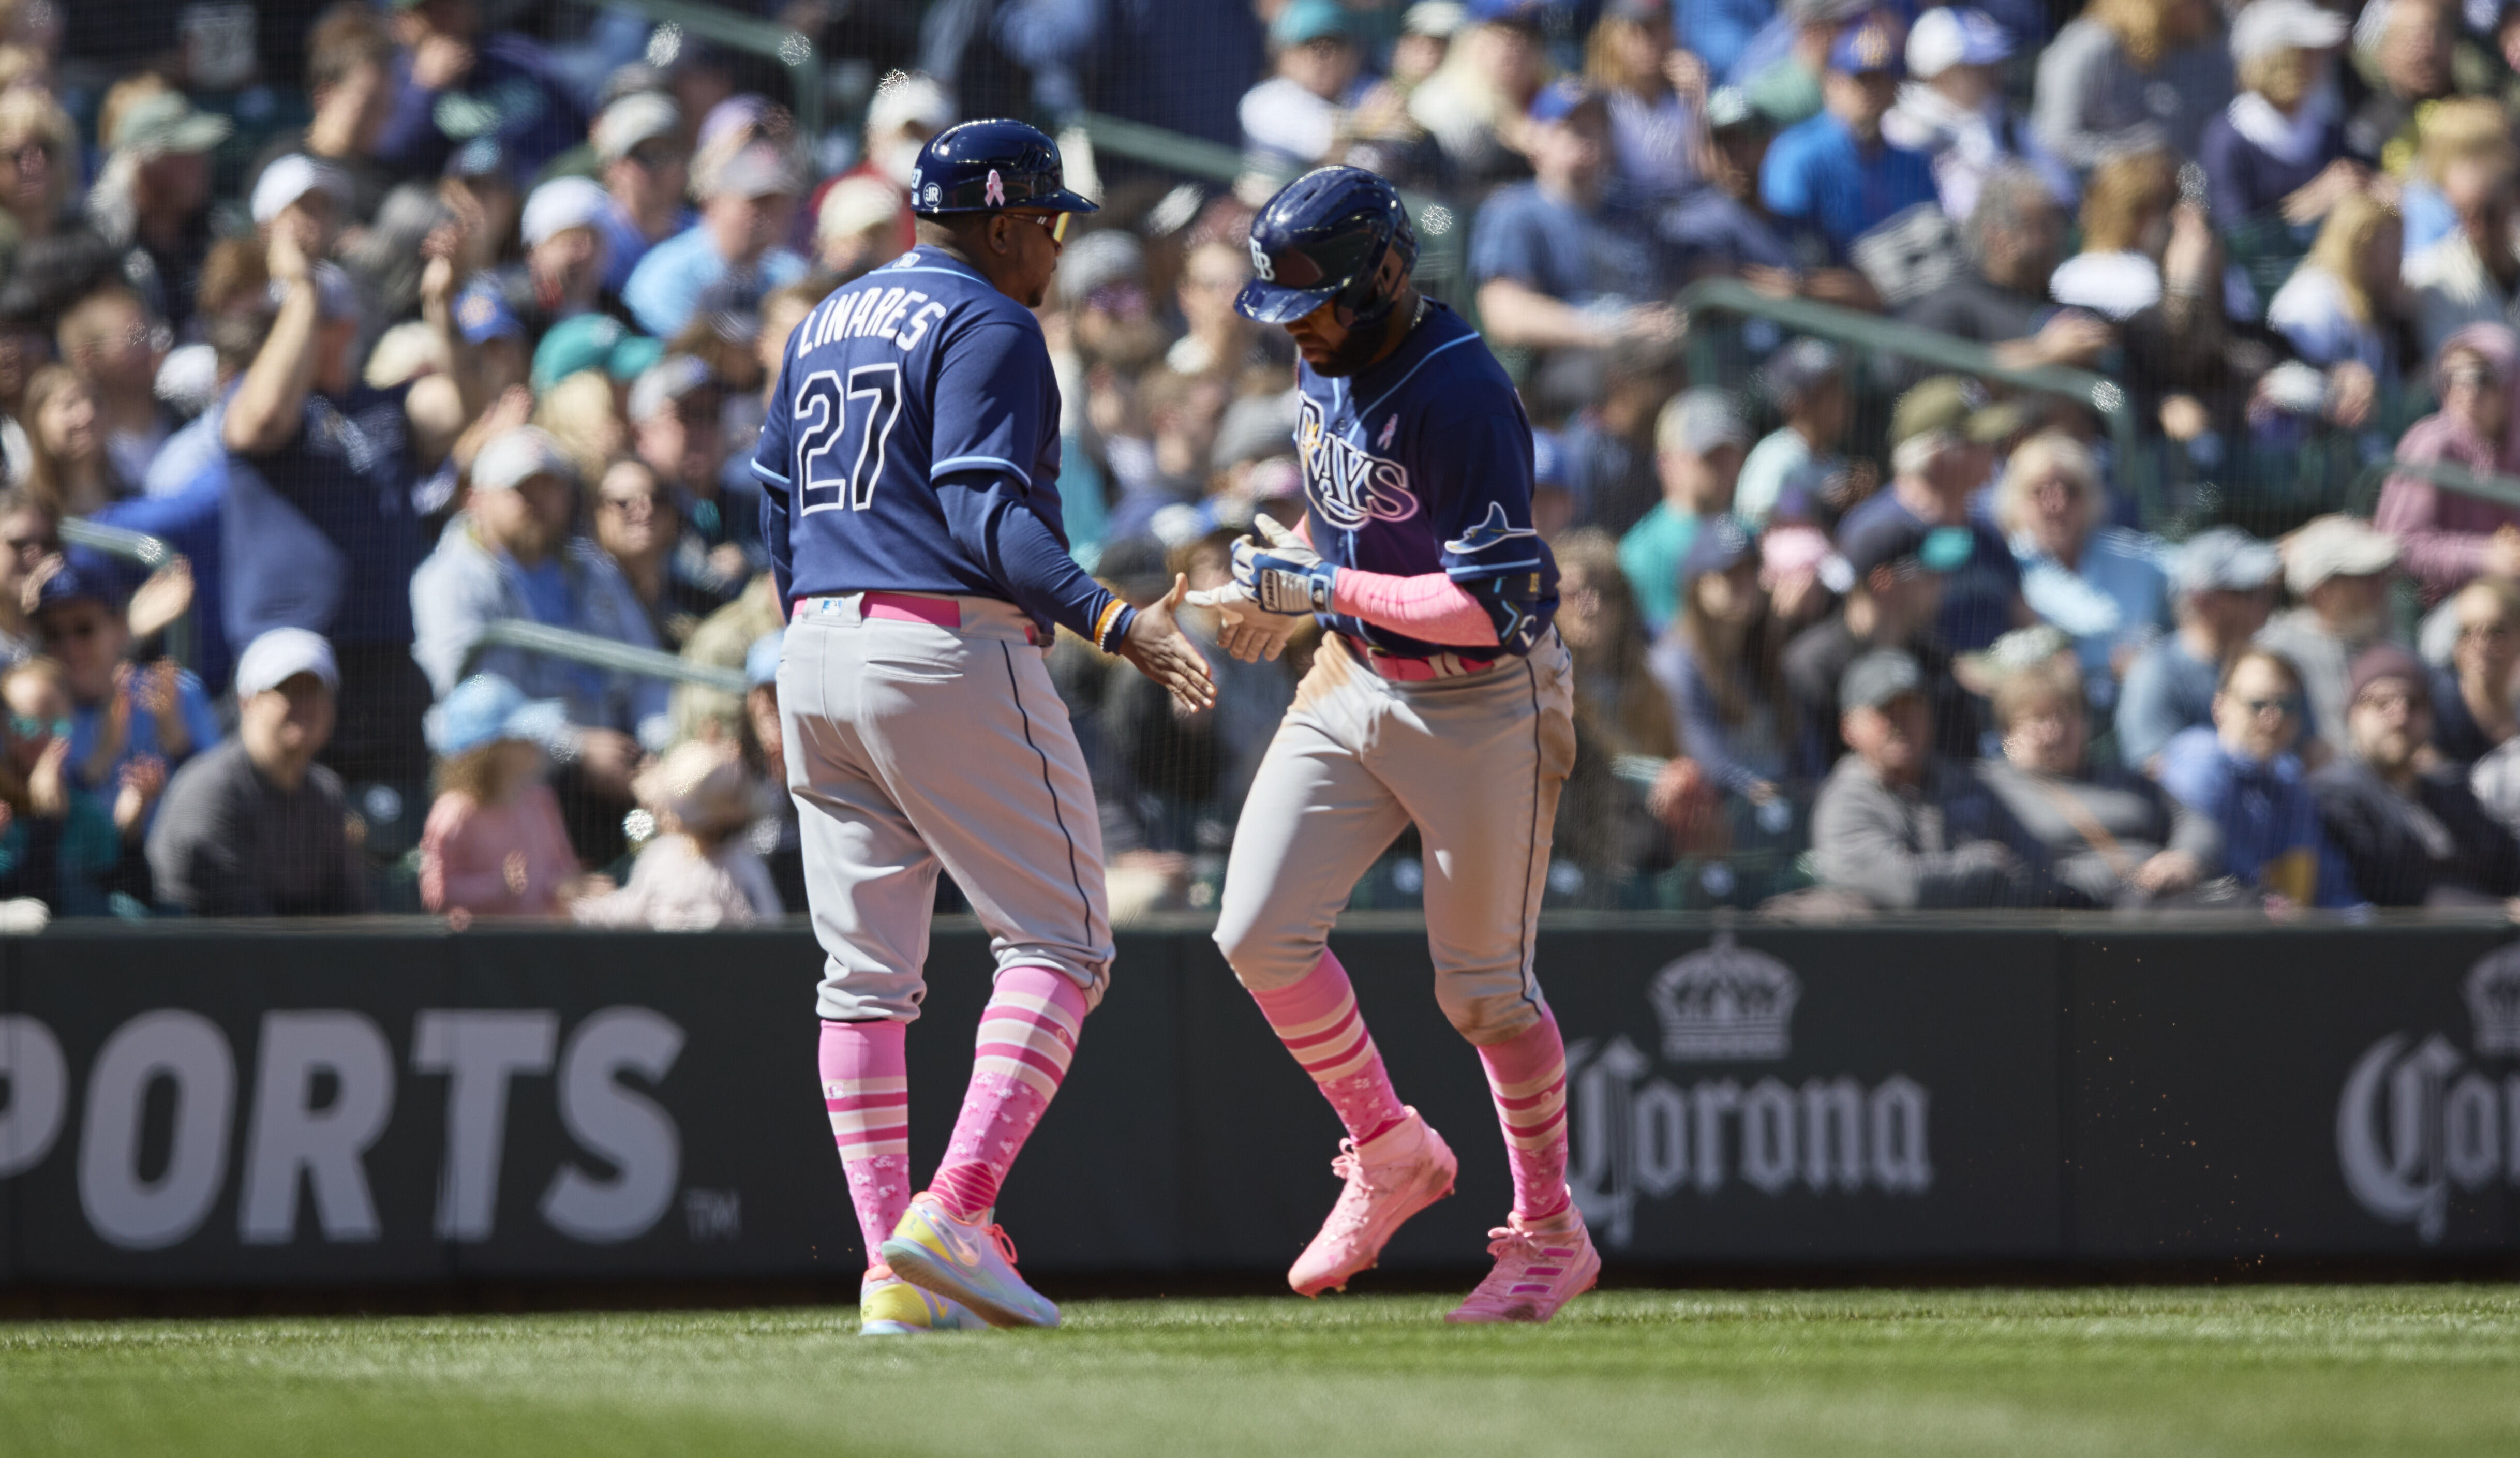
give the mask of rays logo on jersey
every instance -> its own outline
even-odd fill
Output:
[[[1413,518],[1418,509],[1405,466],[1377,457],[1328,430],[1320,402],[1306,395],[1301,401],[1297,438],[1307,495],[1314,510],[1331,526],[1352,531],[1374,520],[1397,522]]]
[[[1446,542],[1443,547],[1446,552],[1461,556],[1474,555],[1518,538],[1534,538],[1539,535],[1534,527],[1515,527],[1508,523],[1503,505],[1491,502],[1485,519],[1465,530],[1460,538]]]

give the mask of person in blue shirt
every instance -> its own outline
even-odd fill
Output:
[[[2002,535],[1987,523],[1970,517],[1968,501],[1992,472],[1992,447],[2021,432],[2027,419],[2018,404],[1988,404],[1979,386],[1955,376],[1936,376],[1918,384],[1894,404],[1890,433],[1893,478],[1887,487],[1851,508],[1837,525],[1837,542],[1848,553],[1877,520],[1903,520],[1929,527],[1952,526],[1968,532],[1970,551],[1948,571],[1938,626],[1945,645],[1955,653],[1983,649],[2011,628],[2028,625],[2034,617],[2021,597],[2021,570]]]
[[[697,216],[684,201],[690,182],[690,156],[681,136],[682,116],[674,101],[660,92],[645,91],[625,95],[606,108],[593,126],[591,138],[610,206],[598,222],[608,244],[603,288],[616,294],[625,288],[634,268],[653,246],[689,228]]]
[[[2294,748],[2301,735],[2306,711],[2301,675],[2287,657],[2255,645],[2240,652],[2225,670],[2213,706],[2214,724],[2182,730],[2164,749],[2158,777],[2164,788],[2188,807],[2213,818],[2223,830],[2225,870],[2268,896],[2295,906],[2345,907],[2361,904],[2346,866],[2322,835],[2318,800]]]
[[[2104,524],[2107,495],[2091,450],[2068,434],[2050,431],[2033,436],[2014,449],[1995,493],[1994,514],[2023,572],[2023,597],[2034,613],[2071,637],[2096,711],[2114,707],[2116,682],[2138,652],[2167,628],[2167,576],[2160,564],[2161,544],[2148,534]]]
[[[698,223],[649,251],[630,275],[621,296],[643,331],[657,338],[672,339],[702,308],[751,312],[769,292],[800,281],[809,270],[805,259],[780,244],[788,232],[799,185],[788,163],[775,149],[758,143],[735,155],[700,180],[703,202]]]
[[[1728,75],[1752,37],[1768,24],[1777,10],[1771,0],[1680,0],[1674,8],[1675,35],[1681,45],[1697,57],[1713,77]]]
[[[1762,166],[1761,193],[1767,207],[1780,218],[1819,234],[1833,259],[1843,260],[1855,239],[1909,206],[1939,200],[1929,158],[1888,143],[1881,135],[1881,120],[1895,103],[1904,67],[1902,30],[1893,19],[1876,11],[1843,28],[1832,46],[1822,86],[1823,111],[1778,134]]]
[[[1528,139],[1536,179],[1498,189],[1479,210],[1469,259],[1483,328],[1491,344],[1545,349],[1601,347],[1624,336],[1662,337],[1678,333],[1677,319],[1659,297],[1662,287],[1644,230],[1603,204],[1609,117],[1603,98],[1575,81],[1561,80],[1542,89],[1530,106]]]
[[[394,34],[405,53],[395,67],[398,94],[377,152],[386,168],[405,175],[435,172],[453,151],[474,135],[493,135],[512,150],[519,175],[530,177],[555,157],[585,140],[589,118],[557,76],[543,47],[521,35],[502,30],[482,39],[475,0],[393,0]],[[470,126],[459,135],[450,126]]]
[[[2114,722],[2121,758],[2131,767],[2152,772],[2168,741],[2182,729],[2212,724],[2212,704],[2225,662],[2266,624],[2281,564],[2273,547],[2228,525],[2202,531],[2183,544],[2170,566],[2178,629],[2142,651],[2126,670]]]
[[[74,787],[106,800],[114,799],[129,773],[154,761],[157,782],[222,738],[217,717],[199,678],[167,659],[141,665],[125,661],[131,642],[122,593],[106,564],[74,551],[39,586],[35,621],[48,655],[60,662],[71,706],[70,750],[66,771]]]

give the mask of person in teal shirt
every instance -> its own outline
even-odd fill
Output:
[[[1703,521],[1730,512],[1750,433],[1724,390],[1699,387],[1680,392],[1664,405],[1655,423],[1656,467],[1663,497],[1619,542],[1618,559],[1651,635],[1659,635],[1679,614],[1678,573]]]

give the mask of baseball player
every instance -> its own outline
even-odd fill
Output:
[[[1452,1190],[1458,1161],[1441,1137],[1398,1098],[1326,936],[1355,884],[1407,824],[1416,823],[1426,848],[1424,901],[1439,1005],[1480,1054],[1502,1119],[1515,1199],[1508,1222],[1491,1232],[1495,1270],[1449,1318],[1457,1322],[1544,1321],[1596,1281],[1599,1261],[1565,1183],[1564,1054],[1558,1029],[1532,972],[1533,942],[1558,793],[1573,760],[1570,658],[1552,626],[1557,570],[1531,523],[1533,446],[1529,425],[1508,379],[1467,323],[1411,284],[1417,242],[1399,197],[1373,174],[1334,165],[1301,176],[1268,203],[1251,229],[1252,280],[1236,301],[1246,317],[1286,327],[1301,353],[1298,439],[1308,509],[1301,533],[1269,523],[1236,548],[1236,582],[1192,598],[1224,610],[1223,645],[1239,658],[1274,657],[1303,615],[1320,616],[1326,640],[1257,772],[1234,840],[1215,937],[1276,1031],[1328,1098],[1349,1134],[1331,1167],[1347,1182],[1324,1228],[1288,1273],[1294,1290],[1312,1297],[1369,1268],[1403,1220]]]
[[[1163,601],[1136,612],[1082,572],[1068,555],[1058,493],[1059,394],[1035,316],[1059,258],[1066,216],[1096,205],[1066,189],[1052,139],[1019,121],[980,119],[944,130],[926,144],[912,174],[920,243],[912,251],[831,294],[792,332],[751,469],[765,482],[764,534],[788,620],[777,676],[788,783],[798,804],[810,911],[828,961],[819,995],[823,1091],[871,1264],[862,1288],[862,1330],[885,1335],[974,1324],[1056,1326],[1058,1310],[1025,1284],[991,1211],[1008,1166],[1062,1080],[1083,1019],[1103,993],[1112,953],[1098,817],[1085,762],[1043,661],[1056,623],[1127,660],[1192,710],[1213,703],[1210,670],[1173,624],[1184,580]],[[942,1165],[915,1199],[907,1162],[906,1026],[918,1014],[938,870],[949,871],[990,933],[997,970],[964,1104]]]

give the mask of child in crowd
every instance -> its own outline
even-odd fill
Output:
[[[100,797],[117,793],[131,767],[144,760],[157,762],[161,776],[181,767],[193,755],[217,744],[223,734],[202,681],[167,658],[144,664],[127,661],[132,638],[122,594],[102,567],[72,554],[44,576],[38,588],[33,621],[48,657],[59,665],[69,700],[68,772],[76,788]]]
[[[561,727],[564,710],[557,701],[528,702],[512,682],[496,674],[477,674],[464,681],[428,713],[426,731],[437,764],[438,794],[428,818],[421,846],[422,903],[432,911],[471,916],[553,916],[577,896],[611,889],[607,878],[581,876],[556,797],[542,778],[545,762],[541,743]]]
[[[0,747],[18,789],[0,800],[0,896],[36,898],[56,916],[107,914],[113,891],[122,890],[144,904],[147,898],[147,866],[140,845],[143,825],[165,784],[165,767],[154,758],[139,758],[125,766],[110,810],[101,798],[77,787],[71,772],[70,693],[63,667],[49,659],[36,658],[0,670]]]
[[[678,747],[639,776],[633,788],[639,801],[655,819],[657,835],[640,854],[626,887],[573,903],[571,913],[579,923],[680,931],[742,925],[784,914],[764,863],[744,836],[756,810],[750,783],[736,746],[723,742],[694,741]]]

